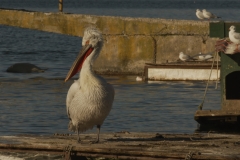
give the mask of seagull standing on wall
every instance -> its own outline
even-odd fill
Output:
[[[196,15],[198,19],[203,20],[204,18],[202,11],[199,9],[196,10]]]
[[[204,18],[209,19],[207,20],[218,18],[222,18],[215,15],[210,12],[209,12],[205,9],[202,10],[202,11]]]
[[[82,49],[79,54],[77,58],[74,62],[71,68],[66,77],[65,82],[68,80],[78,72],[80,71],[79,79],[74,82],[71,86],[67,94],[66,105],[67,113],[70,121],[68,127],[70,131],[76,131],[78,134],[78,142],[80,142],[79,132],[83,132],[89,129],[92,129],[96,124],[98,131],[97,135],[96,144],[99,140],[100,128],[106,118],[111,110],[114,98],[114,90],[113,86],[108,83],[100,76],[95,73],[92,68],[92,64],[98,56],[100,52],[103,45],[103,40],[102,35],[98,29],[92,27],[88,27],[84,32],[82,43]]]
[[[179,53],[179,58],[181,61],[185,61],[194,60],[193,58],[188,55],[187,55],[182,52]]]
[[[231,41],[236,44],[239,44],[240,42],[240,33],[235,32],[236,28],[235,26],[231,26],[229,29],[229,37],[230,41]]]

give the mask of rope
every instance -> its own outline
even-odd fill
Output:
[[[187,155],[186,155],[184,160],[192,160],[192,158],[194,154],[194,153],[190,151]]]
[[[65,160],[71,160],[71,155],[73,146],[69,145],[68,146],[67,145],[63,151],[64,153],[63,158],[64,156]]]
[[[219,81],[218,72],[218,64],[219,58],[219,54],[217,52],[217,59],[216,57],[217,65],[217,76],[215,89],[219,88],[218,87],[218,79]]]
[[[215,52],[212,64],[210,73],[208,81],[206,86],[205,91],[202,102],[198,107],[199,110],[203,110],[202,109],[206,95],[208,88],[209,83],[211,76],[213,68],[214,63],[216,58],[217,52]]]

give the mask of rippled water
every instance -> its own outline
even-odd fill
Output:
[[[178,133],[193,133],[197,128],[197,124],[193,118],[195,112],[202,99],[205,87],[205,82],[172,82],[168,81],[154,82],[135,82],[135,76],[122,77],[124,76],[114,76],[110,77],[105,77],[115,88],[116,95],[112,111],[106,120],[102,128],[103,132],[127,131],[142,132]],[[67,129],[68,120],[65,107],[65,100],[67,91],[72,82],[64,83],[63,80],[53,80],[41,78],[12,81],[2,81],[0,84],[1,95],[0,100],[1,111],[0,120],[0,135],[30,134],[43,134],[66,133]],[[220,89],[214,90],[215,84],[211,83],[204,108],[217,109],[220,107]]]
[[[0,26],[0,57],[1,61],[0,66],[0,135],[39,134],[49,135],[56,133],[68,133],[67,128],[68,120],[65,107],[65,100],[67,91],[72,82],[72,80],[64,84],[63,80],[78,52],[81,47],[81,38],[63,35],[30,30],[4,26]],[[165,81],[157,82],[135,82],[135,76],[105,76],[109,83],[113,84],[116,94],[113,108],[110,114],[107,118],[102,128],[102,132],[109,132],[122,131],[172,133],[193,133],[197,128],[197,124],[193,118],[198,105],[201,103],[205,88],[206,82]],[[155,2],[159,2],[163,5],[166,2],[153,0],[147,1],[140,0],[138,4],[134,0],[116,1],[109,1],[105,0],[95,6],[97,1],[75,1],[66,1],[66,10],[72,12],[94,14],[103,14],[107,13],[111,15],[138,16],[152,17],[164,15],[166,19],[174,16],[180,18],[184,15],[184,19],[195,19],[195,9],[190,8],[190,6],[177,8],[177,4],[182,4],[181,1],[176,1],[175,7],[171,7],[172,2],[166,1],[168,7],[155,6]],[[37,10],[54,10],[56,0],[43,0],[39,1],[35,0],[0,0],[0,7],[21,8]],[[47,70],[43,73],[20,74],[12,73],[7,73],[6,69],[13,64],[22,62],[29,62]],[[216,83],[211,83],[204,106],[205,109],[220,109],[220,89],[214,89]],[[226,15],[234,15],[228,6],[222,7],[217,3],[218,9],[230,13]],[[209,7],[207,1],[201,1],[203,6]],[[106,2],[109,2],[109,7],[103,7]],[[215,3],[210,3],[213,9]],[[191,1],[182,1],[186,4]],[[71,6],[67,3],[76,4]],[[140,2],[145,5],[141,7]],[[94,129],[88,132],[95,132]],[[128,1],[130,6],[126,5]],[[235,6],[239,5],[238,1]]]

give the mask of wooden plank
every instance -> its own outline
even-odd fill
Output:
[[[203,69],[197,68],[199,69],[193,68],[195,69],[187,68],[169,68],[165,67],[167,68],[149,68],[148,71],[148,80],[155,80],[159,81],[163,80],[180,81],[188,80],[193,81],[198,81],[217,80],[219,79],[220,71],[221,70],[212,69],[214,70],[208,69]],[[211,76],[209,80],[209,78],[211,72]]]
[[[196,110],[195,116],[204,116],[202,117],[207,116],[240,116],[240,111],[238,110],[198,110],[197,112]]]
[[[158,64],[146,63],[145,62],[145,67],[150,68],[182,68],[186,69],[184,68],[195,69],[211,69],[212,63],[213,62],[191,62],[179,63],[175,62],[173,63]],[[219,63],[218,62],[218,67],[217,66],[217,62],[215,62],[213,66],[214,69],[218,68],[219,70],[221,68],[221,64]]]
[[[92,144],[91,141],[95,140],[96,134],[81,134],[82,141],[80,144],[76,142],[77,137],[75,135],[61,134],[54,134],[57,136],[33,136],[29,135],[21,136],[0,136],[0,152],[16,152],[57,154],[61,155],[69,151],[75,156],[98,157],[121,159],[148,159],[152,160],[159,159],[184,159],[187,155],[193,159],[212,160],[227,160],[240,158],[239,152],[240,148],[240,135],[214,134],[169,134],[147,133],[138,133],[121,132],[117,133],[101,134],[100,144]]]
[[[160,68],[158,69],[163,68],[169,68],[174,69],[172,68],[179,69],[211,69],[211,66],[207,65],[200,65],[202,66],[194,65],[158,65],[154,66],[145,66],[148,68]],[[214,64],[213,69],[218,69],[216,68],[220,69],[220,65],[218,68],[216,64],[215,66]]]
[[[239,132],[240,130],[240,111],[238,110],[227,110],[223,109],[221,110],[202,110],[196,111],[194,118],[200,125],[200,130],[204,130],[207,131],[212,130],[230,132]]]

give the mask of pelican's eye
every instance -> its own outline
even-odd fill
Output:
[[[86,41],[85,45],[88,45],[89,44],[89,40],[87,41]]]

